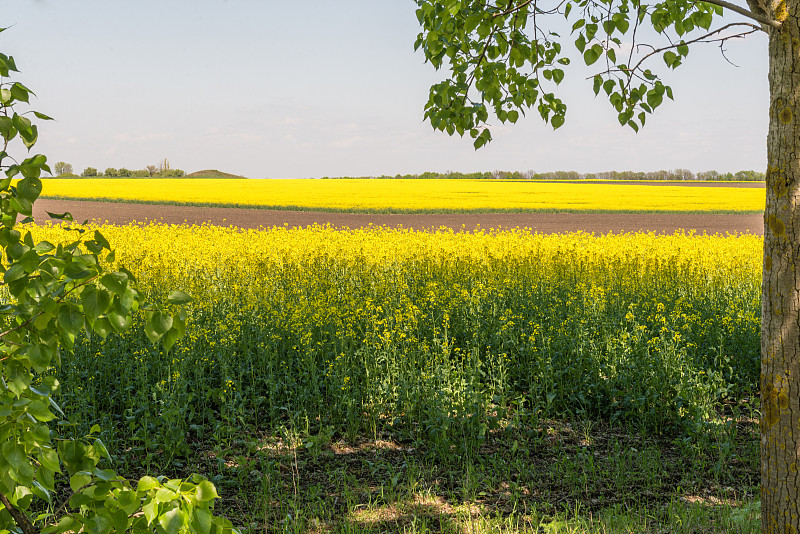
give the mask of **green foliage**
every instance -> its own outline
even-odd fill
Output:
[[[113,168],[108,168],[104,171],[103,175],[106,177],[115,177],[119,176],[119,172],[117,169]]]
[[[63,162],[57,162],[54,166],[53,170],[56,176],[71,174],[73,173],[73,168],[71,164],[61,161]]]
[[[690,44],[704,40],[722,30],[708,31],[715,16],[722,13],[720,6],[688,0],[665,0],[648,3],[641,0],[571,0],[546,6],[524,0],[415,0],[418,6],[416,13],[422,29],[415,43],[415,49],[422,49],[426,58],[437,70],[447,65],[449,78],[432,86],[425,108],[425,117],[435,129],[461,135],[468,132],[476,149],[490,142],[491,136],[487,125],[491,111],[501,123],[515,123],[526,110],[535,107],[543,119],[555,129],[564,123],[567,108],[555,91],[566,75],[563,69],[570,61],[562,47],[572,40],[587,66],[600,65],[593,79],[594,94],[603,92],[617,113],[619,122],[636,130],[645,124],[646,115],[661,105],[665,97],[672,99],[672,90],[643,64],[658,52],[670,69],[677,68],[688,54]],[[667,44],[660,48],[649,45],[647,52],[639,52],[636,27],[649,23]],[[568,40],[553,29],[564,23],[553,17],[564,18],[573,35]],[[703,31],[700,36],[690,40],[687,35],[695,29]],[[623,41],[634,42],[630,54],[623,46]],[[747,33],[759,29],[751,24],[733,24],[748,27]]]
[[[123,268],[109,270],[116,254],[100,231],[89,232],[77,226],[70,229],[73,238],[64,243],[34,242],[31,232],[18,226],[18,217],[31,222],[32,207],[42,191],[41,172],[50,172],[44,155],[34,155],[16,163],[7,152],[10,143],[17,135],[29,150],[37,139],[37,129],[26,116],[17,114],[16,106],[28,102],[32,92],[19,82],[1,80],[0,85],[0,133],[3,145],[0,164],[6,175],[0,183],[0,237],[3,295],[0,310],[0,471],[0,532],[35,533],[41,526],[44,534],[71,532],[156,532],[160,534],[194,533],[203,534],[232,532],[230,522],[213,516],[211,509],[217,492],[209,481],[197,476],[184,480],[141,478],[135,488],[115,472],[100,465],[110,455],[95,434],[100,429],[94,426],[88,435],[75,439],[62,435],[52,422],[66,418],[55,399],[62,386],[57,376],[62,350],[72,351],[77,336],[106,336],[129,329],[137,311],[143,311],[151,330],[147,336],[168,350],[185,330],[185,315],[173,316],[167,306],[147,303],[141,298],[133,274]],[[13,58],[0,54],[0,76],[17,70]],[[54,500],[65,480],[69,482],[70,497],[60,506]],[[178,291],[170,297],[170,306],[190,301],[187,294]],[[44,502],[51,512],[36,514],[35,501]],[[84,176],[96,175],[96,169],[86,168]],[[37,112],[28,112],[43,120],[49,117]],[[71,222],[68,213],[57,217]]]
[[[83,177],[95,177],[99,174],[98,173],[97,169],[92,167],[89,167],[85,168],[81,175]]]
[[[164,169],[164,170],[157,172],[155,176],[161,178],[175,178],[182,177],[186,174],[183,170],[177,169]]]
[[[126,168],[123,167],[119,168],[117,173],[119,177],[130,177],[131,175],[131,171]]]

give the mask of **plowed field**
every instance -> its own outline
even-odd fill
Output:
[[[599,234],[644,231],[670,234],[680,230],[711,234],[740,233],[763,234],[763,216],[759,214],[722,214],[630,213],[624,214],[602,213],[488,213],[450,214],[369,214],[203,207],[41,199],[35,203],[34,216],[39,223],[50,219],[46,212],[57,213],[70,212],[77,221],[94,220],[119,224],[134,222],[161,222],[169,224],[209,224],[247,228],[270,227],[274,226],[303,227],[315,224],[354,228],[365,227],[369,225],[412,228],[416,230],[430,230],[442,227],[472,231],[476,229],[527,228],[542,233],[556,233],[582,231]]]

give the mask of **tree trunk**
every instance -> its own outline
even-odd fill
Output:
[[[770,119],[767,144],[768,166],[766,174],[767,198],[765,211],[761,351],[761,493],[762,533],[800,533],[800,453],[800,268],[800,195],[800,42],[798,0],[773,2],[774,16],[784,24],[780,30],[771,30],[769,50]]]

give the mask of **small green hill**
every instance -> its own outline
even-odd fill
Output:
[[[185,175],[185,178],[194,178],[207,179],[211,178],[216,179],[242,179],[247,177],[238,175],[222,172],[218,170],[201,170]]]

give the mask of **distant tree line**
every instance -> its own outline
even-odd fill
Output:
[[[64,162],[57,162],[53,168],[53,175],[56,177],[69,178],[82,177],[90,178],[95,177],[122,178],[166,178],[181,177],[185,176],[185,172],[180,169],[176,169],[170,168],[169,160],[165,159],[156,165],[149,165],[143,169],[135,170],[130,170],[126,168],[107,168],[102,172],[93,167],[87,167],[79,176],[73,173],[73,168],[71,164]]]
[[[713,170],[695,173],[687,169],[673,169],[647,172],[627,171],[613,171],[593,173],[581,173],[574,171],[555,171],[539,173],[531,170],[527,171],[501,171],[464,173],[448,171],[444,173],[428,172],[420,174],[404,174],[359,177],[374,179],[487,179],[510,180],[534,180],[553,181],[576,180],[609,180],[632,181],[686,181],[690,180],[707,181],[761,181],[765,179],[764,173],[750,170],[722,173]],[[357,177],[340,177],[339,179],[354,179]]]

